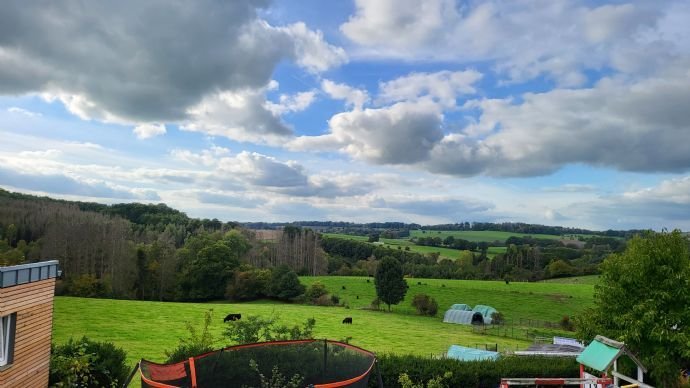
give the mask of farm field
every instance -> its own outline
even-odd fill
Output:
[[[187,337],[185,322],[190,321],[196,326],[200,326],[205,310],[214,309],[212,332],[220,340],[225,325],[222,320],[226,313],[233,312],[248,315],[269,316],[276,313],[285,324],[301,324],[309,318],[316,319],[315,338],[326,338],[340,340],[352,336],[351,343],[376,352],[387,352],[404,354],[437,355],[445,352],[451,344],[471,346],[487,343],[498,343],[500,348],[522,349],[530,345],[527,341],[498,337],[473,334],[470,326],[445,324],[438,318],[336,307],[323,307],[276,303],[267,301],[237,304],[221,303],[185,303],[136,301],[66,297],[56,297],[54,309],[53,343],[64,343],[72,336],[79,337],[83,335],[96,340],[113,342],[127,351],[127,362],[132,365],[142,358],[160,362],[165,360],[164,350],[172,349],[178,342],[179,338]],[[344,325],[340,322],[346,315],[353,318],[353,325]],[[216,344],[219,348],[231,344],[221,340]]]
[[[416,313],[410,303],[414,295],[424,293],[436,299],[439,305],[439,318],[453,303],[465,303],[473,306],[479,304],[491,305],[504,314],[509,323],[512,319],[516,324],[521,319],[543,320],[557,322],[565,315],[571,316],[592,304],[594,286],[585,284],[538,283],[512,282],[508,285],[501,281],[455,280],[435,279],[411,279],[407,279],[409,287],[404,301],[392,308],[395,313],[412,315]],[[309,285],[319,280],[331,293],[340,296],[341,301],[345,301],[353,308],[367,307],[375,297],[374,279],[363,277],[320,276],[322,277],[301,277],[302,284]]]
[[[424,254],[438,252],[441,257],[455,260],[461,257],[465,252],[469,253],[470,251],[452,249],[441,247],[435,247],[418,245],[414,244],[407,239],[380,239],[381,245],[395,249],[399,246],[403,249],[405,247],[409,247],[410,251]],[[338,234],[328,233],[324,236],[334,237],[366,242],[367,242],[369,237],[344,234]],[[491,253],[491,249],[487,254],[490,258],[497,253]]]
[[[560,239],[562,236],[541,234],[526,234],[497,231],[442,231],[428,230],[424,231],[420,230],[411,230],[410,233],[411,237],[439,237],[443,238],[451,236],[474,242],[489,242],[498,241],[505,242],[506,239],[512,236],[523,237],[529,237],[545,239]]]
[[[542,281],[545,283],[574,284],[592,285],[596,284],[599,278],[599,275],[589,275],[587,276],[579,276],[575,277],[559,278],[549,279]]]

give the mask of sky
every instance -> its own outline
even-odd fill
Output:
[[[9,190],[82,201],[165,203],[192,216],[239,221],[327,220],[361,222],[398,221],[428,224],[463,222],[523,222],[597,229],[664,228],[690,230],[690,23],[690,1],[481,0],[368,0],[100,1],[29,2],[10,0],[0,4],[0,187]]]

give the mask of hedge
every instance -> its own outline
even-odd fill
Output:
[[[452,372],[452,377],[447,382],[447,387],[498,387],[502,378],[557,377],[579,377],[579,367],[575,360],[570,358],[522,357],[513,356],[503,357],[496,361],[459,361],[451,359],[435,359],[427,357],[410,355],[386,355],[378,356],[378,362],[385,387],[399,387],[398,378],[403,373],[407,373],[414,382],[426,382],[434,377],[441,376],[448,371]],[[376,371],[374,371],[369,382],[369,387],[377,387]]]

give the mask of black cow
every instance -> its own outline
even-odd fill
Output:
[[[343,319],[342,323],[345,324],[352,324],[352,317],[347,317]]]
[[[236,321],[241,319],[241,314],[236,314],[230,313],[232,314],[228,314],[224,319],[224,322],[232,321]]]

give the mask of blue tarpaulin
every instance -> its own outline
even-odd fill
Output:
[[[483,350],[472,348],[456,345],[451,345],[447,353],[447,357],[450,358],[462,361],[496,360],[499,358],[499,353],[497,352]]]

